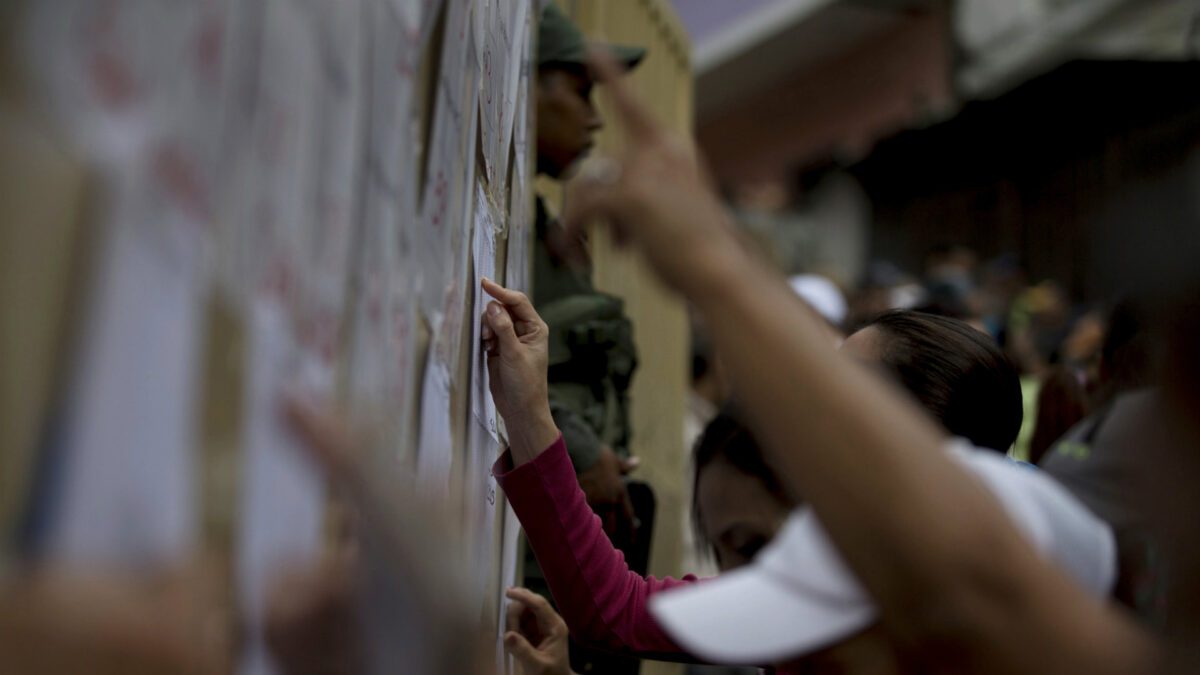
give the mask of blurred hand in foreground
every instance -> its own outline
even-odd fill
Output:
[[[288,572],[271,588],[266,607],[265,630],[266,642],[281,671],[287,675],[349,675],[363,672],[363,635],[354,587],[357,569],[354,553],[347,553],[332,557],[313,568]]]
[[[48,569],[34,570],[9,579],[0,589],[0,671],[18,673],[169,674],[222,675],[230,672],[233,647],[231,614],[220,603],[219,583],[212,567],[199,563],[192,563],[165,573],[150,576]]]
[[[581,170],[570,190],[563,219],[568,234],[578,234],[596,218],[610,226],[618,244],[632,243],[644,254],[660,277],[670,286],[684,293],[701,292],[707,289],[692,286],[700,280],[693,272],[698,268],[710,269],[733,246],[739,246],[727,213],[705,175],[690,141],[664,128],[630,89],[619,67],[602,47],[591,51],[591,68],[613,101],[617,119],[626,136],[626,151],[619,157],[595,159]]]
[[[494,638],[483,636],[467,595],[466,568],[456,556],[450,535],[458,530],[438,504],[429,502],[386,452],[371,452],[370,434],[353,433],[346,413],[301,397],[287,397],[283,402],[285,415],[311,457],[326,471],[354,522],[353,550],[326,562],[323,566],[286,577],[269,600],[267,639],[286,675],[373,672],[492,673]]]

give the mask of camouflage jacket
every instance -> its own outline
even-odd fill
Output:
[[[590,264],[563,260],[548,242],[548,236],[556,226],[539,195],[537,199],[536,231],[537,237],[534,247],[533,302],[549,329],[549,394],[551,410],[577,472],[591,468],[605,444],[619,454],[627,455],[630,435],[628,387],[637,363],[631,325],[620,298],[597,291],[592,284]]]

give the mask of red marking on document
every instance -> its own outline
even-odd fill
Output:
[[[434,189],[434,195],[436,203],[436,209],[432,221],[434,226],[440,226],[444,215],[448,207],[448,185],[442,170],[439,170],[437,176]]]
[[[194,57],[196,65],[199,72],[212,76],[218,75],[219,71],[222,40],[222,23],[218,20],[210,18],[196,37]]]
[[[119,58],[105,50],[93,54],[89,62],[90,79],[100,103],[108,109],[117,109],[127,107],[139,98],[139,89],[131,72]]]
[[[268,294],[273,295],[286,305],[293,287],[293,274],[289,263],[284,258],[277,258],[263,279],[261,289]]]
[[[373,325],[378,325],[382,318],[382,302],[380,284],[378,277],[373,274],[368,284],[367,299],[367,311],[368,317]]]
[[[92,21],[85,26],[82,41],[90,46],[86,67],[90,84],[101,105],[110,109],[119,109],[130,105],[140,97],[140,91],[134,74],[113,46],[118,9],[116,3],[110,0],[97,6]]]
[[[154,151],[150,160],[155,178],[161,185],[168,197],[193,221],[201,225],[210,225],[213,219],[207,198],[207,193],[199,172],[194,163],[176,144],[159,145]]]
[[[491,54],[490,49],[484,51],[484,58],[485,76],[490,79],[491,77]],[[487,95],[486,103],[490,105],[492,101],[492,87],[489,86]]]

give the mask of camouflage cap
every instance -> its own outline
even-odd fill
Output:
[[[560,10],[554,2],[550,2],[542,11],[539,18],[538,49],[538,67],[553,63],[588,65],[588,44],[579,28]],[[618,45],[601,45],[608,48],[616,59],[628,68],[632,68],[638,64],[646,54],[646,50],[642,48]]]

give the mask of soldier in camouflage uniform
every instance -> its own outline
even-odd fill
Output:
[[[540,195],[536,205],[533,290],[533,303],[550,328],[549,383],[551,409],[590,505],[604,520],[606,530],[620,549],[633,537],[635,514],[623,475],[635,464],[629,458],[629,423],[627,390],[637,361],[630,322],[624,313],[622,300],[594,289],[584,242],[563,242],[561,230]],[[537,103],[538,172],[556,179],[563,179],[592,145],[592,135],[602,123],[590,99],[592,80],[587,63],[587,44],[579,30],[551,3],[539,16]],[[626,47],[611,47],[616,56],[630,68],[643,58],[644,50]]]
[[[536,212],[532,301],[549,328],[548,392],[551,410],[590,506],[603,520],[605,530],[633,570],[645,575],[649,552],[649,531],[653,524],[654,498],[646,484],[625,478],[635,464],[629,457],[628,387],[637,362],[630,322],[624,313],[622,299],[595,290],[584,241],[565,241],[561,228],[540,195],[536,198]],[[587,44],[579,30],[551,2],[539,16],[538,75],[536,88],[538,172],[554,179],[564,179],[578,160],[592,147],[592,135],[602,124],[590,98],[593,81],[588,67]],[[571,666],[577,672],[599,672],[617,675],[638,673],[639,660],[584,648],[572,641],[570,650]],[[549,597],[535,559],[527,555],[525,585]],[[644,56],[644,49],[610,46],[615,57],[631,68]]]

